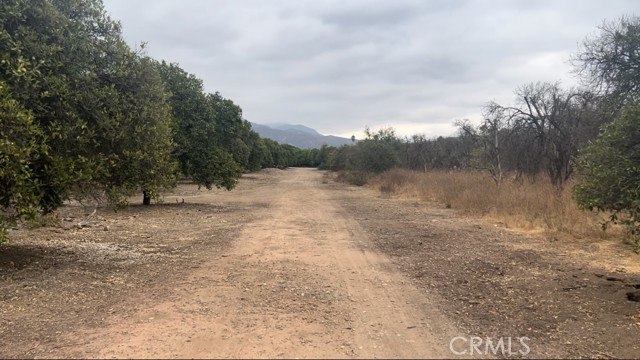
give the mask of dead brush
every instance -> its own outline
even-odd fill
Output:
[[[370,186],[380,191],[385,197],[392,196],[435,202],[448,208],[452,208],[465,215],[503,223],[506,227],[529,231],[543,232],[550,238],[569,236],[576,238],[594,237],[603,238],[620,237],[621,229],[615,228],[603,233],[601,225],[606,216],[580,210],[571,196],[571,183],[567,184],[564,189],[558,190],[543,178],[519,182],[510,180],[506,181],[498,188],[489,176],[480,171],[430,171],[426,173],[402,169],[395,169],[376,176],[369,182]]]
[[[359,186],[363,186],[368,183],[371,176],[369,173],[362,171],[339,171],[336,176],[336,181],[341,182],[347,183],[351,185]]]
[[[388,197],[396,193],[396,185],[392,183],[385,183],[379,186],[379,190],[382,194],[383,196]]]

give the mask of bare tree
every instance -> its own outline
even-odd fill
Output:
[[[552,183],[557,187],[562,187],[572,174],[571,160],[577,154],[579,142],[578,135],[581,130],[586,113],[590,111],[593,98],[589,93],[573,89],[567,90],[561,89],[558,83],[536,83],[524,85],[516,90],[516,106],[502,107],[496,104],[494,111],[500,111],[501,117],[509,119],[512,127],[527,130],[534,135],[535,147],[541,152],[537,155],[542,160]]]
[[[484,107],[483,111],[484,123],[479,127],[483,154],[483,162],[497,186],[500,187],[504,176],[504,170],[502,161],[503,157],[504,146],[503,141],[505,137],[509,137],[511,133],[509,126],[513,115],[492,101]]]
[[[411,161],[413,165],[412,167],[417,168],[418,166],[426,173],[429,167],[431,160],[433,149],[432,142],[428,140],[424,134],[416,134],[411,137],[411,142],[410,151]]]
[[[627,103],[633,102],[639,99],[640,89],[640,16],[625,16],[615,21],[604,21],[599,28],[599,33],[595,36],[586,38],[581,45],[579,52],[571,58],[577,73],[588,87],[594,91],[609,95],[612,101],[618,108]]]

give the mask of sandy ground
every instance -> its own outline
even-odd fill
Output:
[[[136,204],[118,213],[104,209],[87,219],[91,209],[71,205],[60,210],[60,225],[32,230],[18,229],[12,232],[13,242],[0,245],[0,357],[169,358],[269,357],[338,358],[351,357],[414,358],[455,357],[449,346],[452,338],[459,336],[457,351],[465,351],[468,338],[528,337],[531,356],[640,357],[640,303],[626,300],[625,293],[640,287],[640,276],[632,264],[639,259],[629,252],[619,256],[619,261],[598,262],[593,251],[580,252],[581,245],[548,245],[542,239],[510,233],[496,227],[459,218],[453,212],[423,203],[381,198],[374,192],[333,182],[325,173],[310,169],[270,170],[244,176],[238,188],[231,192],[198,190],[194,185],[182,184],[160,204],[145,208]],[[512,357],[522,356],[516,343]]]

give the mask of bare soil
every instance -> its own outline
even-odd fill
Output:
[[[324,172],[310,169],[269,170],[245,176],[233,192],[199,190],[195,185],[182,184],[160,204],[144,207],[137,198],[129,208],[116,213],[106,207],[88,218],[92,210],[70,205],[60,209],[58,226],[11,231],[12,242],[0,245],[0,358],[72,357],[81,358],[133,357],[160,358],[280,357],[332,358],[357,357],[453,357],[448,345],[453,337],[529,337],[530,357],[640,357],[640,303],[628,300],[627,293],[640,289],[640,258],[622,245],[591,242],[550,242],[541,236],[517,234],[492,224],[460,218],[452,211],[422,202],[384,198],[372,191],[333,182]]]

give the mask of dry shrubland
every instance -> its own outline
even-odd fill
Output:
[[[521,181],[507,180],[498,188],[491,178],[485,173],[476,171],[430,171],[426,173],[403,169],[395,169],[379,175],[369,181],[370,186],[378,190],[385,196],[391,196],[435,202],[456,210],[464,215],[483,218],[504,223],[506,227],[520,230],[545,232],[548,236],[555,238],[568,235],[577,238],[606,238],[621,235],[621,229],[612,228],[604,232],[601,227],[605,215],[580,210],[573,199],[571,193],[572,184],[567,184],[563,190],[557,190],[546,179]]]

